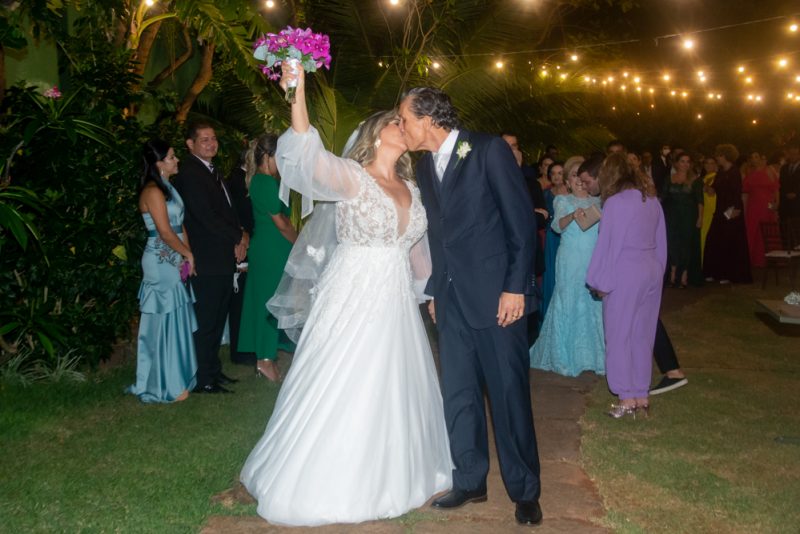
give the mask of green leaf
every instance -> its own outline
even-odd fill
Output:
[[[17,328],[22,324],[18,322],[10,322],[0,327],[0,336],[3,336],[7,334]]]
[[[48,336],[41,332],[36,331],[36,334],[43,347],[48,354],[52,357],[54,357],[55,353],[54,345]]]

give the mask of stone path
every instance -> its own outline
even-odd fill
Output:
[[[580,466],[580,428],[578,422],[586,408],[586,395],[599,380],[594,374],[585,373],[577,378],[567,378],[549,373],[532,371],[533,406],[542,468],[542,496],[540,501],[544,515],[543,524],[536,528],[519,526],[514,519],[514,504],[509,501],[503,486],[493,445],[490,473],[488,479],[488,502],[479,504],[472,504],[451,512],[438,512],[425,507],[401,519],[349,525],[336,525],[311,529],[303,528],[285,528],[273,526],[257,516],[211,516],[201,531],[205,534],[286,533],[351,534],[452,533],[497,534],[505,532],[565,533],[588,534],[608,532],[598,524],[605,513],[594,485]],[[240,486],[214,497],[218,502],[252,500]]]

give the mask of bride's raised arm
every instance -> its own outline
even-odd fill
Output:
[[[297,65],[294,72],[291,66],[284,63],[282,69],[281,87],[286,90],[290,80],[297,80],[295,99],[291,111],[291,127],[279,138],[276,153],[276,159],[281,178],[280,193],[281,200],[288,204],[289,188],[297,191],[303,196],[302,207],[302,217],[308,215],[313,210],[313,201],[333,201],[346,200],[355,197],[359,190],[359,164],[352,160],[338,157],[326,150],[316,129],[310,125],[305,97],[304,71],[301,65]]]

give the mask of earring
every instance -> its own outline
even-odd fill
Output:
[[[376,149],[380,147],[381,145],[381,139],[376,139],[374,146]]]

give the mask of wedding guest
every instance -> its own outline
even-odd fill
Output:
[[[691,168],[691,159],[688,153],[682,153],[674,162],[675,173],[667,180],[662,199],[666,223],[669,265],[669,286],[674,287],[680,282],[680,288],[688,288],[690,268],[695,261],[699,266],[699,244],[700,240],[699,231],[702,225],[703,215],[703,195],[702,182],[698,180]]]
[[[550,300],[554,288],[556,275],[555,270],[556,256],[560,239],[560,233],[556,233],[551,227],[554,210],[554,200],[556,196],[568,194],[564,178],[564,165],[556,161],[547,168],[547,175],[551,185],[544,193],[546,208],[549,215],[545,229],[544,250],[544,270],[542,286],[542,296],[540,320],[546,315]]]
[[[223,386],[239,381],[224,375],[219,357],[219,350],[233,292],[232,278],[237,264],[246,257],[249,235],[241,226],[229,192],[221,177],[220,170],[212,163],[219,146],[214,128],[209,123],[197,122],[187,128],[185,141],[190,153],[182,165],[175,181],[175,186],[185,201],[186,211],[186,227],[194,241],[197,275],[192,278],[191,284],[196,297],[195,307],[198,323],[194,336],[198,367],[196,392],[214,394],[231,392]]]
[[[657,157],[653,160],[652,167],[652,173],[651,177],[654,183],[656,191],[660,197],[667,180],[671,174],[672,164],[670,157],[672,151],[670,145],[664,144],[661,148]]]
[[[707,236],[703,262],[703,269],[708,280],[718,280],[721,284],[734,283],[752,283],[745,225],[742,215],[743,208],[742,199],[742,182],[738,167],[734,164],[738,158],[739,154],[735,146],[730,144],[721,144],[716,147],[715,156],[718,166],[718,170],[714,180],[714,185],[708,189],[708,194],[716,197],[716,207]]]
[[[238,344],[244,298],[248,277],[248,271],[246,265],[249,259],[245,257],[242,262],[237,263],[236,271],[234,275],[234,289],[229,310],[228,320],[230,341],[230,359],[235,364],[251,366],[256,364],[255,354],[251,352],[242,352],[237,349]],[[245,159],[247,151],[245,148],[240,154],[238,163],[228,176],[226,184],[243,230],[253,235],[254,222],[252,207],[245,179]]]
[[[530,352],[531,367],[550,371],[566,376],[576,376],[586,370],[604,375],[605,367],[602,304],[587,291],[585,286],[586,274],[598,234],[598,223],[583,231],[579,223],[586,219],[585,211],[592,207],[599,208],[600,199],[589,195],[582,183],[578,173],[592,173],[596,176],[602,161],[598,158],[579,165],[577,158],[570,158],[565,166],[569,166],[567,185],[569,194],[556,196],[554,200],[554,217],[551,223],[551,229],[562,237],[555,263],[555,285],[549,310],[545,317],[540,335]]]
[[[634,171],[644,174],[648,179],[651,179],[649,174],[645,171],[643,166],[641,157],[634,151],[627,151],[627,159],[628,163]]]
[[[643,151],[641,155],[641,159],[642,169],[645,174],[651,179],[653,178],[653,159],[651,151]]]
[[[522,171],[525,179],[531,203],[534,209],[534,214],[538,231],[538,237],[536,245],[537,249],[534,260],[534,271],[538,283],[542,280],[545,270],[544,247],[546,222],[549,217],[542,188],[536,174],[537,170],[524,164],[522,152],[519,147],[517,135],[513,133],[506,132],[501,134],[502,139],[510,146],[516,162]],[[526,317],[528,346],[532,346],[537,338],[541,321],[541,312],[537,308]]]
[[[713,193],[713,185],[717,170],[717,165],[716,161],[713,157],[709,157],[704,160],[703,166],[704,170],[703,181],[703,220],[701,230],[701,259],[704,257],[707,234],[716,208],[716,197]]]
[[[762,223],[777,223],[777,216],[776,209],[778,204],[779,184],[777,177],[770,176],[765,157],[758,152],[752,152],[749,157],[750,171],[743,179],[742,188],[744,215],[751,266],[763,268],[766,264],[765,252],[761,228]]]
[[[539,184],[542,190],[543,191],[548,190],[551,185],[547,177],[547,170],[551,164],[555,161],[554,159],[545,154],[539,159],[537,169],[538,171],[537,176]]]
[[[800,219],[800,140],[795,140],[786,147],[785,153],[786,163],[780,168],[780,178],[779,218],[784,231],[784,239],[788,241],[788,232],[786,227],[791,219]]]
[[[250,143],[246,158],[246,182],[255,218],[255,230],[248,249],[249,271],[249,280],[245,290],[241,333],[238,348],[242,352],[254,352],[258,360],[256,366],[257,373],[274,382],[280,381],[280,373],[276,362],[278,350],[293,352],[293,344],[278,331],[277,319],[267,311],[265,304],[275,294],[297,233],[289,220],[290,209],[280,201],[277,164],[275,158],[278,137],[273,134],[265,134]]]
[[[656,395],[672,391],[688,384],[688,380],[680,366],[673,346],[660,317],[657,322],[656,332],[653,350],[654,359],[662,376],[658,384],[649,390],[649,395]]]
[[[126,389],[145,403],[161,403],[185,400],[196,383],[197,364],[192,333],[197,327],[191,296],[181,280],[181,269],[185,275],[195,274],[195,260],[183,225],[184,205],[182,198],[171,184],[169,178],[178,172],[178,159],[169,143],[155,139],[145,143],[143,151],[144,169],[141,179],[139,195],[139,210],[144,221],[148,237],[142,258],[143,279],[139,291],[140,310],[141,314],[137,344],[137,364],[136,383]]]
[[[626,153],[626,148],[624,144],[619,140],[615,139],[611,141],[606,145],[606,154],[608,155],[616,153],[622,153],[622,154]]]
[[[609,389],[620,399],[607,414],[615,418],[649,414],[648,394],[651,375],[653,347],[661,298],[662,278],[666,263],[666,231],[662,209],[657,199],[649,193],[650,186],[630,168],[624,155],[612,154],[603,163],[598,177],[603,205],[603,217],[600,223],[599,236],[588,269],[586,282],[597,296],[603,299],[603,315],[606,346],[606,370]]]

